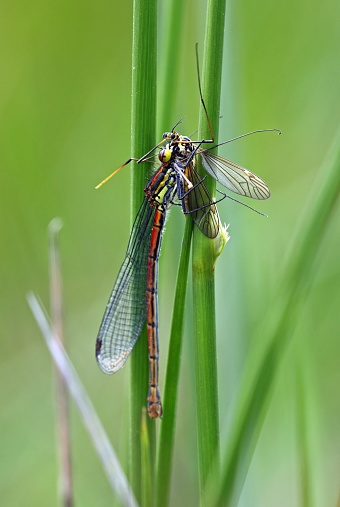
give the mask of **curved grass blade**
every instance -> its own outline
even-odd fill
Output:
[[[211,506],[236,506],[267,410],[279,367],[292,335],[293,328],[297,322],[302,303],[315,275],[315,260],[329,221],[339,198],[340,190],[340,129],[326,165],[322,169],[315,193],[311,200],[304,218],[295,236],[287,266],[278,285],[278,293],[268,308],[268,314],[262,316],[261,337],[268,345],[259,364],[250,360],[236,410],[232,428],[229,446],[225,454],[221,480],[216,482],[216,477],[211,476],[212,486],[209,490],[212,495]],[[256,357],[255,353],[249,357]]]
[[[127,507],[138,507],[137,503],[124,473],[120,464],[94,408],[69,358],[52,329],[45,312],[36,297],[32,292],[27,295],[28,303],[41,331],[47,346],[60,373],[64,377],[65,384],[72,395],[84,422],[94,446],[102,462],[106,475],[113,490],[117,495],[123,505]]]

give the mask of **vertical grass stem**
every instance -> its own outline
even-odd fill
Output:
[[[205,237],[195,228],[193,244],[193,296],[195,327],[195,343],[197,418],[198,448],[201,505],[209,505],[209,501],[204,493],[205,487],[210,470],[219,452],[219,419],[217,381],[216,346],[214,266],[220,250],[216,248],[216,241]],[[208,0],[202,75],[202,89],[204,99],[216,140],[218,135],[223,48],[225,9],[225,0]],[[199,126],[199,139],[210,139],[211,135],[205,113],[201,106]],[[213,196],[215,192],[215,184],[209,176],[204,182]]]
[[[156,115],[157,46],[157,0],[134,0],[133,7],[133,36],[132,59],[132,99],[131,144],[132,156],[139,157],[146,153],[155,143]],[[140,424],[142,409],[146,404],[148,380],[148,359],[146,330],[144,329],[135,347],[131,357],[131,409],[130,432],[130,478],[137,500],[141,502],[141,428]],[[141,166],[133,166],[132,175],[132,220],[136,215],[143,198],[143,191],[146,181],[146,169]],[[154,463],[155,451],[155,422],[148,419],[147,423],[150,440],[150,452]]]

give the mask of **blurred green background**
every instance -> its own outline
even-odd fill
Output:
[[[65,327],[71,357],[124,464],[126,464],[129,366],[112,378],[101,374],[94,357],[95,339],[107,299],[124,256],[130,230],[129,166],[98,192],[93,187],[130,156],[130,118],[132,7],[130,2],[51,1],[44,2],[2,2],[0,19],[1,61],[0,99],[1,235],[0,337],[1,341],[0,494],[2,506],[59,505],[55,437],[54,379],[51,360],[26,302],[26,293],[33,289],[49,307],[47,227],[51,219],[59,215],[64,224],[60,237],[64,283]],[[340,124],[340,52],[340,2],[247,1],[227,3],[220,141],[259,128],[280,128],[284,135],[264,134],[249,137],[222,148],[220,153],[258,173],[271,186],[272,198],[266,203],[249,203],[270,216],[266,219],[226,199],[219,206],[222,221],[229,223],[231,239],[218,261],[216,272],[219,379],[222,442],[227,439],[237,391],[253,334],[277,290],[297,226],[308,213],[322,176],[322,164]],[[239,503],[243,506],[300,506],[300,466],[299,447],[297,377],[302,377],[306,422],[303,432],[307,442],[313,506],[336,505],[339,489],[340,341],[339,302],[339,207],[327,227],[320,249],[314,280],[287,353],[283,358],[274,395]],[[174,468],[172,505],[196,505],[198,496],[195,435],[194,376],[189,358],[193,351],[191,327],[191,295],[189,287]],[[172,59],[181,69],[176,102],[169,105],[168,130],[184,115],[181,131],[188,136],[196,130],[199,106],[194,51],[195,41],[203,52],[205,2],[190,1],[183,4],[184,30],[171,35],[181,39],[181,52]],[[75,494],[77,506],[112,506],[112,494],[77,412],[71,408]],[[172,210],[163,243],[160,276],[161,386],[163,378],[176,271],[184,219],[179,209]],[[167,2],[160,1],[160,63],[162,69],[163,32],[167,21]]]

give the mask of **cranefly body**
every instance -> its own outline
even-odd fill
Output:
[[[270,197],[270,190],[267,184],[260,178],[252,172],[236,163],[210,152],[215,148],[229,142],[219,144],[205,149],[201,148],[201,144],[206,143],[212,143],[212,140],[194,142],[186,136],[181,135],[176,132],[172,131],[163,134],[163,139],[170,141],[167,146],[173,152],[172,156],[175,162],[180,166],[182,170],[190,172],[191,166],[191,161],[195,162],[196,154],[201,156],[203,165],[206,171],[219,183],[229,190],[242,196],[260,200],[266,199]],[[255,131],[237,137],[236,139],[258,132],[264,131]],[[276,131],[280,134],[281,132],[274,129],[268,129],[267,131]]]

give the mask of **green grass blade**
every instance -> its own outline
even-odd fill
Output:
[[[183,4],[183,0],[171,0],[171,2],[166,4],[166,14],[163,20],[164,26],[162,30],[163,36],[160,41],[161,60],[160,67],[159,107],[158,122],[157,128],[160,133],[171,130],[172,126],[169,122],[172,104],[176,103],[179,85],[179,80],[180,66],[178,63],[174,64],[174,55],[180,55],[183,50],[183,46],[182,41],[184,37],[183,27],[185,19],[185,11],[189,4]]]
[[[169,504],[173,456],[178,387],[181,356],[184,319],[184,313],[193,222],[188,216],[187,216],[180,257],[176,286],[168,355],[163,396],[164,417],[160,426],[159,443],[157,465],[157,482],[156,486],[157,506],[164,507]],[[160,85],[159,116],[158,130],[162,132],[170,130],[173,126],[169,124],[169,105],[175,104],[178,92],[180,68],[179,64],[174,65],[173,55],[180,55],[183,47],[182,42],[184,34],[182,29],[185,18],[184,12],[188,5],[184,5],[180,0],[173,0],[166,8],[166,15],[163,20],[164,26],[162,30],[164,36],[161,40],[162,49]]]
[[[164,417],[160,429],[160,434],[157,473],[157,507],[165,507],[169,502],[170,486],[173,455],[175,423],[177,403],[178,385],[181,357],[185,302],[187,284],[191,239],[193,227],[193,222],[191,218],[187,216],[181,252],[176,287],[168,356],[163,400],[164,412]]]
[[[62,376],[56,368],[56,404],[57,426],[57,440],[59,460],[59,488],[62,506],[72,507],[74,504],[74,495],[72,477],[71,432],[70,429],[69,404],[67,389]],[[63,297],[62,282],[61,261],[59,243],[59,232],[63,225],[60,218],[54,218],[49,224],[48,230],[49,240],[49,260],[50,282],[50,296],[51,316],[52,326],[61,343],[65,348],[65,340],[63,318]]]
[[[156,116],[157,50],[157,0],[134,0],[133,15],[132,80],[132,109],[131,132],[131,144],[132,156],[137,157],[146,153],[155,144]],[[147,172],[147,167],[140,165],[132,172],[132,190],[133,200],[132,204],[133,218],[137,213],[144,195],[143,191]]]
[[[214,240],[206,238],[196,227],[194,231],[193,252],[193,297],[195,328],[195,358],[197,413],[198,453],[201,500],[201,505],[211,505],[204,493],[204,490],[210,469],[219,452],[219,418],[217,384],[216,347],[215,301],[214,265],[220,250],[217,245],[221,238]],[[208,1],[202,76],[202,89],[205,102],[214,131],[216,140],[218,135],[222,66],[225,8],[225,1],[217,0]],[[199,128],[199,139],[210,139],[211,135],[203,108],[201,106]],[[215,192],[215,183],[208,176],[205,183],[213,196]]]
[[[297,367],[296,390],[296,404],[297,426],[298,456],[299,460],[300,482],[300,502],[301,507],[312,507],[313,503],[312,496],[311,463],[309,449],[309,440],[308,409],[308,402],[306,384],[302,369],[303,362],[300,360]]]
[[[155,144],[156,112],[157,49],[157,0],[134,0],[133,9],[132,86],[132,103],[131,142],[132,156],[142,156]],[[137,499],[141,501],[141,444],[140,425],[142,408],[146,405],[148,382],[148,357],[146,332],[144,328],[131,356],[131,431],[130,466],[131,482]],[[146,169],[140,165],[132,170],[132,217],[134,218],[139,208],[143,198],[143,191],[146,180]],[[148,420],[151,454],[155,456],[154,422]]]
[[[65,385],[72,396],[80,414],[95,449],[102,463],[104,471],[112,489],[123,506],[138,507],[138,504],[135,499],[121,465],[100,420],[84,387],[72,363],[50,323],[45,310],[33,292],[27,295],[27,301],[39,327],[48,349],[58,370],[64,381]]]
[[[260,335],[268,345],[260,363],[255,364],[251,359],[241,391],[240,398],[231,432],[230,443],[225,456],[221,481],[213,505],[229,506],[236,505],[238,500],[267,410],[279,367],[293,331],[299,317],[299,312],[306,297],[306,293],[312,282],[315,271],[315,261],[321,245],[324,232],[330,219],[340,191],[340,131],[330,155],[321,173],[316,192],[307,208],[296,236],[286,269],[278,286],[277,296],[271,304],[267,315],[262,316],[263,324]],[[256,357],[255,351],[250,357]],[[216,492],[214,486],[210,491]]]
[[[154,497],[152,493],[152,468],[151,460],[150,443],[148,433],[147,417],[148,417],[145,407],[142,411],[141,424],[141,464],[142,486],[142,507],[152,507],[154,504]]]

